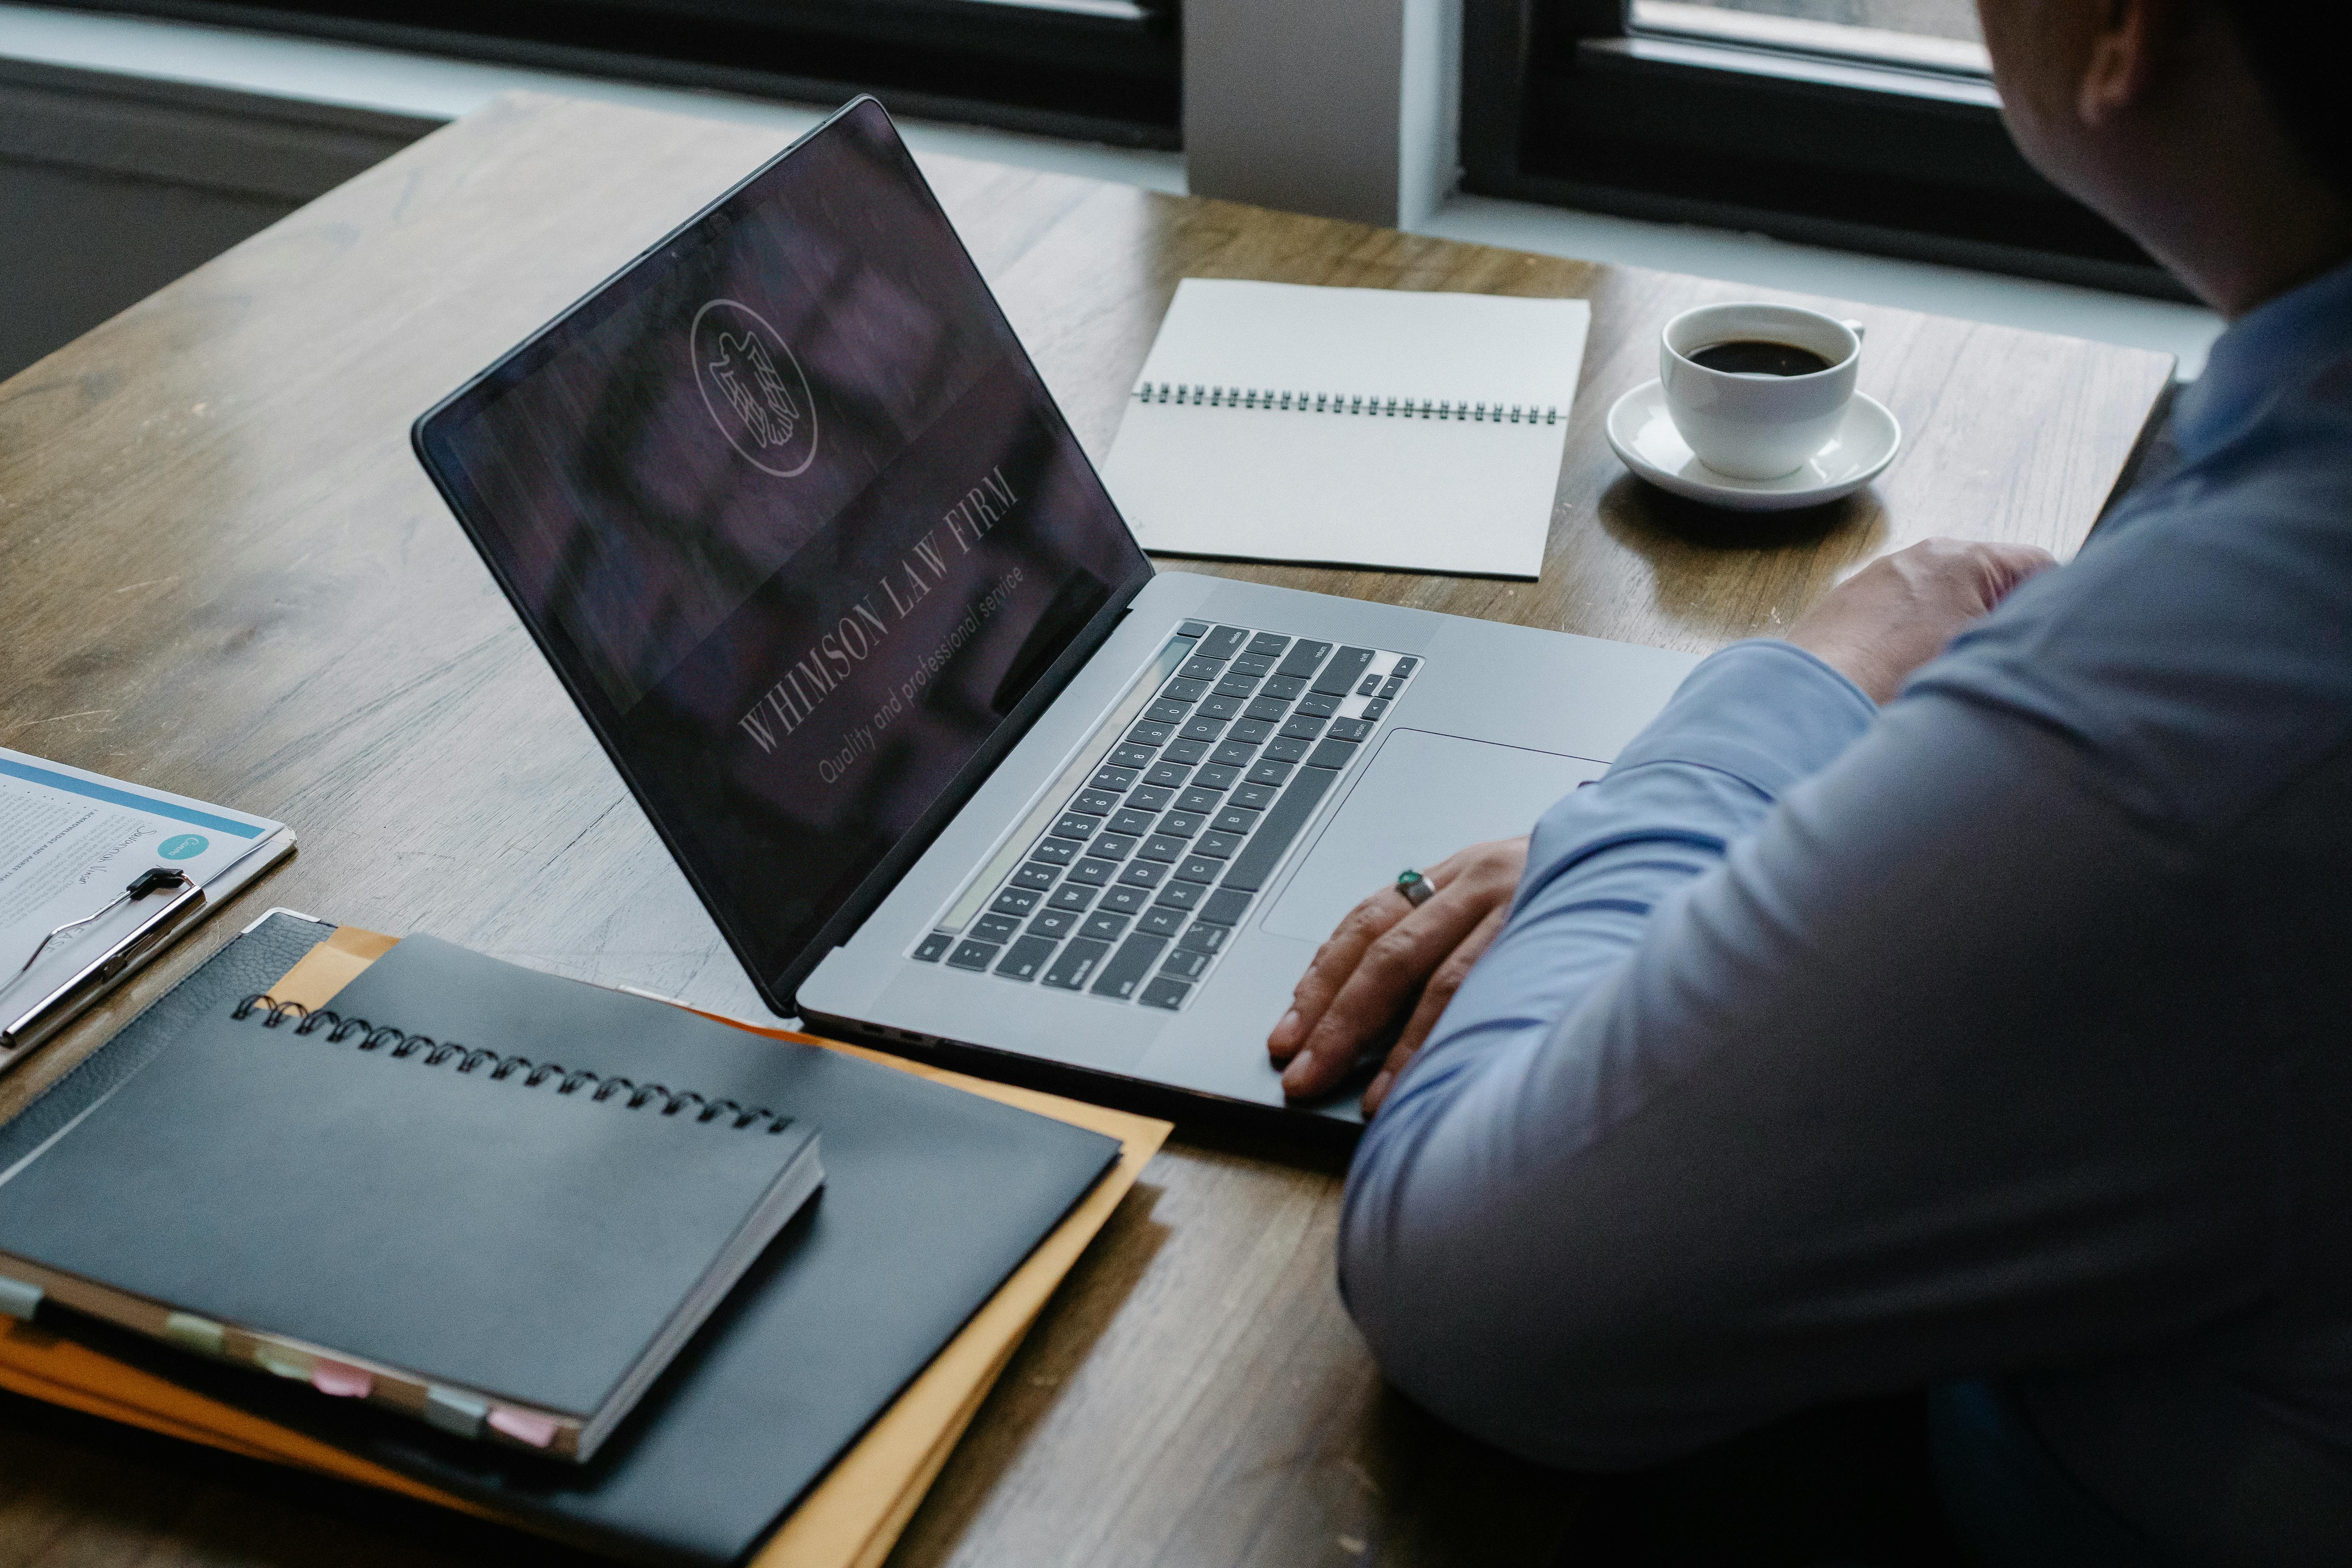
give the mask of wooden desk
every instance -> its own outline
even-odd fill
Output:
[[[387,931],[432,931],[502,957],[757,1016],[751,989],[407,449],[412,417],[775,150],[768,132],[584,103],[517,97],[434,134],[0,386],[0,743],[286,819],[302,835],[299,857],[0,1087],[3,1116],[271,904]],[[940,157],[925,166],[1090,451],[1102,455],[1175,281],[1183,275],[1592,298],[1595,316],[1543,576],[1535,584],[1256,566],[1186,567],[1693,650],[1783,625],[1828,584],[1878,553],[1935,532],[2025,540],[2070,552],[2115,486],[2171,372],[2162,356],[1879,309],[1837,306],[1870,326],[1864,385],[1898,412],[1909,447],[1873,494],[1815,514],[1741,524],[1664,499],[1631,482],[1605,449],[1600,418],[1617,394],[1652,374],[1658,323],[1689,303],[1758,291],[1655,273],[1563,261]],[[896,1552],[899,1564],[1544,1563],[1562,1536],[1572,1489],[1449,1436],[1386,1394],[1330,1283],[1338,1171],[1264,1149],[1181,1137],[1155,1164],[1024,1348]],[[0,1561],[508,1562],[536,1544],[237,1461],[217,1461],[12,1403],[0,1406]]]

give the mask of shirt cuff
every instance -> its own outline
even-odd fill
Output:
[[[1755,638],[1730,644],[1696,666],[1658,717],[1622,751],[1610,770],[1612,778],[1647,764],[1666,763],[1711,768],[1733,775],[1773,799],[1830,763],[1868,728],[1879,710],[1875,702],[1846,676],[1807,650],[1781,639]]]

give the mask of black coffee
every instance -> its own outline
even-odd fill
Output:
[[[1801,376],[1831,369],[1832,362],[1809,350],[1780,342],[1759,340],[1739,340],[1713,344],[1687,355],[1695,363],[1723,374],[1780,376]]]

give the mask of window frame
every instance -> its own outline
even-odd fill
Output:
[[[830,106],[870,91],[895,112],[1145,149],[1180,146],[1178,0],[79,0],[79,8],[322,38],[398,50]]]
[[[1463,185],[1469,192],[1656,221],[1751,230],[1784,239],[2186,301],[2191,296],[2133,242],[2032,171],[2009,139],[1990,80],[1969,72],[1629,26],[1627,0],[1465,0]]]

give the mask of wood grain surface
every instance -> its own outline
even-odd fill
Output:
[[[516,96],[436,132],[0,385],[0,744],[284,819],[301,834],[300,854],[0,1086],[5,1116],[266,908],[278,904],[386,931],[431,931],[503,958],[759,1016],[751,988],[407,449],[412,418],[776,150],[769,132],[595,104]],[[2028,540],[2069,553],[2107,499],[2172,369],[2162,356],[1888,310],[1832,306],[1869,326],[1863,384],[1902,418],[1907,449],[1871,493],[1762,524],[1672,501],[1633,482],[1607,452],[1600,419],[1615,395],[1653,374],[1657,326],[1687,304],[1759,291],[1674,276],[1547,258],[943,157],[924,165],[1090,452],[1102,455],[1176,279],[1185,275],[1591,298],[1596,312],[1541,579],[1532,584],[1204,563],[1181,567],[1694,650],[1782,626],[1826,585],[1878,553],[1932,533]],[[1018,1357],[893,1557],[897,1564],[1535,1564],[1551,1560],[1570,1528],[1575,1488],[1449,1435],[1384,1391],[1331,1286],[1337,1167],[1192,1131],[1157,1159]],[[564,1559],[560,1550],[344,1489],[139,1437],[20,1402],[0,1406],[0,1563],[463,1563]]]

